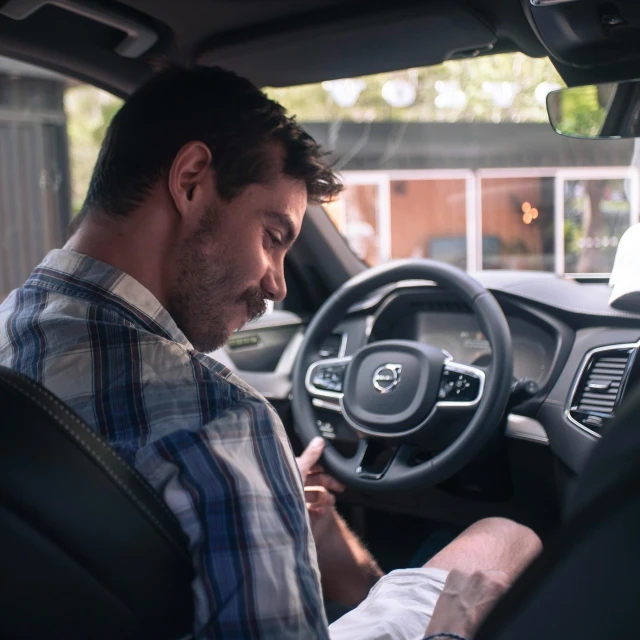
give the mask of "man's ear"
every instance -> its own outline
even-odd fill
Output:
[[[195,141],[185,144],[180,150],[173,161],[168,178],[168,188],[180,217],[188,217],[191,212],[202,211],[202,202],[205,197],[209,203],[211,196],[210,192],[213,187],[211,164],[211,153],[208,147],[202,142]]]

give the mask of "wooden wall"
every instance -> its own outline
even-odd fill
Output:
[[[500,256],[490,256],[485,248],[483,264],[484,268],[537,269],[543,269],[542,259],[543,249],[542,226],[553,225],[553,211],[549,202],[544,201],[542,190],[542,180],[538,178],[482,178],[481,185],[482,228],[484,237],[490,236],[499,237],[501,246]],[[522,205],[526,202],[539,210],[539,217],[527,225],[523,220]]]
[[[481,193],[483,248],[483,268],[532,269],[540,270],[553,268],[553,227],[554,221],[552,179],[499,177],[481,179]],[[455,263],[462,268],[466,268],[466,180],[459,178],[431,179],[390,180],[391,239],[391,258],[396,259],[410,257],[423,257],[443,259],[442,248],[456,256]],[[347,235],[356,232],[358,252],[370,264],[378,264],[378,188],[374,185],[351,185],[343,197]],[[522,204],[526,202],[538,209],[539,217],[528,225],[523,220]],[[441,254],[433,255],[434,244],[440,247]],[[369,237],[365,237],[362,227],[368,227]]]
[[[392,258],[419,257],[430,257],[429,252],[430,241],[435,238],[466,235],[466,184],[464,179],[449,179],[445,180],[392,180],[390,185],[391,231],[391,248]]]

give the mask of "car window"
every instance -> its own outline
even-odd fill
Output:
[[[549,61],[513,54],[444,63],[438,66],[288,88],[268,88],[266,92],[284,104],[329,151],[348,188],[337,201],[327,206],[328,215],[348,240],[355,253],[370,265],[402,257],[431,257],[469,269],[532,269],[571,274],[609,273],[620,236],[628,226],[638,220],[640,155],[633,140],[607,141],[574,140],[557,136],[548,124],[544,101],[545,93],[563,84]],[[95,159],[110,120],[121,105],[121,100],[99,89],[22,62],[0,57],[0,301],[25,280],[49,249],[63,245],[69,223],[82,205]]]
[[[638,217],[640,202],[638,172],[640,161],[634,140],[590,141],[562,138],[549,125],[545,102],[547,92],[565,85],[548,59],[532,59],[520,54],[506,54],[449,62],[436,66],[286,88],[268,88],[268,93],[287,107],[316,139],[330,152],[347,188],[338,200],[326,206],[328,215],[349,242],[354,252],[370,266],[395,258],[424,257],[442,260],[469,270],[498,269],[539,270],[567,274],[609,274],[620,236]]]
[[[108,124],[121,103],[120,99],[89,85],[81,84],[50,71],[0,56],[0,302],[13,289],[20,286],[48,251],[63,244],[70,221],[82,205],[98,150]]]

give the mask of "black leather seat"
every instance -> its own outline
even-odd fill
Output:
[[[640,638],[640,623],[638,616],[640,561],[640,390],[636,390],[597,448],[582,474],[569,511],[569,520],[539,557],[498,604],[477,635],[476,640],[627,640]]]
[[[173,640],[190,636],[193,618],[192,565],[180,524],[147,482],[58,399],[28,378],[0,366],[0,412],[2,427],[0,437],[0,572],[1,579],[0,635],[3,639],[28,638],[136,639]]]

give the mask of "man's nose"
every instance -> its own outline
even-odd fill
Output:
[[[266,273],[261,286],[269,298],[275,302],[281,302],[286,296],[287,291],[283,267],[271,269]]]

